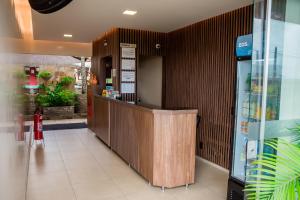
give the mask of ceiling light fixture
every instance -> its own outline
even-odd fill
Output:
[[[125,15],[133,15],[137,14],[137,11],[130,10],[126,10],[122,13]]]
[[[71,34],[64,34],[64,37],[67,38],[72,38],[74,36]]]

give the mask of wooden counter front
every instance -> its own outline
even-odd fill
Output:
[[[146,108],[141,106],[129,104],[125,102],[107,99],[107,98],[95,96],[94,104],[95,104],[95,125],[97,132],[97,136],[110,146],[114,151],[134,168],[139,173],[153,185],[170,188],[194,183],[195,169],[195,153],[196,131],[196,118],[197,110],[161,110]],[[105,136],[110,138],[104,140]],[[107,109],[110,112],[107,114]],[[109,120],[106,119],[109,115]],[[97,113],[99,110],[99,116]],[[102,112],[103,116],[100,116]]]
[[[94,126],[93,130],[98,137],[109,146],[110,146],[110,100],[106,98],[104,98],[100,96],[94,96],[94,102],[93,100],[94,106]]]

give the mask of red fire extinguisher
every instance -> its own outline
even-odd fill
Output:
[[[44,139],[43,134],[42,120],[42,115],[39,109],[37,109],[34,115],[34,140],[42,140]]]

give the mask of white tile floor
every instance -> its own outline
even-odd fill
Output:
[[[226,200],[227,181],[228,173],[213,167],[201,161],[197,160],[196,179],[196,183],[188,188],[182,187],[171,189],[166,189],[164,193],[159,188],[151,186],[122,160],[90,132],[86,129],[78,129],[74,130],[52,131],[45,132],[45,139],[46,145],[44,149],[41,145],[34,145],[31,151],[31,156],[28,185],[27,200],[203,200]]]

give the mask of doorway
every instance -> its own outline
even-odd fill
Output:
[[[140,56],[139,59],[139,66],[137,72],[137,91],[138,103],[143,104],[153,105],[156,106],[161,107],[162,103],[162,82],[163,62],[163,58],[160,56]]]

